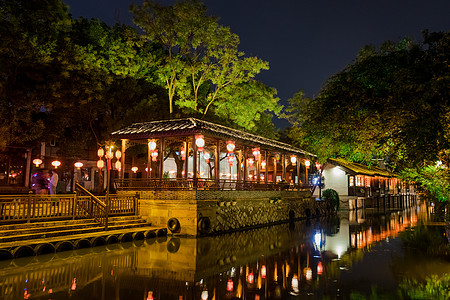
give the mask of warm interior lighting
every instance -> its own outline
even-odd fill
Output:
[[[83,168],[83,163],[81,162],[77,162],[73,165],[77,168],[80,169],[82,166]]]
[[[56,169],[57,168],[61,165],[61,162],[57,160],[53,161],[52,161],[51,165],[52,163],[52,167],[53,165]]]
[[[266,162],[264,159],[261,163],[261,168],[264,170],[266,167]]]
[[[40,163],[41,165],[43,161],[41,159],[37,158],[33,160],[33,164],[37,165],[35,166],[38,167],[39,167]]]
[[[135,166],[130,169],[135,173],[138,171],[138,167]]]

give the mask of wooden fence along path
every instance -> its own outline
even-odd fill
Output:
[[[31,194],[27,195],[0,195],[0,223],[29,222],[86,218],[96,218],[100,223],[104,224],[107,211],[106,206],[105,196],[93,197],[89,195],[83,196],[76,194],[46,195],[40,195]],[[110,195],[109,198],[110,203],[109,216],[126,215],[133,215],[137,214],[137,199],[135,196],[123,197],[118,198],[117,195]]]

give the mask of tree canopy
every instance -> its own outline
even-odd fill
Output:
[[[293,125],[292,136],[305,146],[312,147],[323,159],[334,156],[341,156],[353,160],[370,162],[374,155],[382,158],[387,157],[399,167],[420,163],[425,160],[434,162],[442,151],[449,148],[448,124],[450,76],[448,66],[450,51],[450,32],[429,34],[425,31],[423,43],[414,43],[408,40],[403,40],[397,43],[387,42],[377,50],[373,47],[364,47],[356,61],[328,80],[318,96],[313,99],[307,99],[301,91],[291,99],[287,114]]]
[[[429,187],[431,178],[436,178],[435,186],[450,185],[448,173],[448,154],[450,147],[449,131],[450,93],[450,32],[431,33],[424,31],[423,42],[419,43],[404,39],[396,43],[387,41],[377,49],[373,46],[366,46],[360,52],[357,59],[343,70],[330,78],[323,87],[318,97],[308,100],[300,90],[291,100],[286,116],[294,126],[289,130],[291,136],[298,144],[317,154],[323,162],[330,157],[342,157],[354,161],[372,163],[372,158],[382,158],[392,168],[403,173],[403,177]],[[430,193],[441,199],[450,199],[447,188]],[[435,168],[438,160],[440,167]]]
[[[277,102],[276,91],[255,80],[255,76],[262,70],[268,68],[268,63],[253,57],[246,58],[238,50],[239,38],[226,27],[219,25],[216,18],[206,15],[206,8],[198,1],[184,1],[168,7],[159,6],[151,2],[145,2],[142,7],[134,7],[136,19],[145,31],[145,35],[140,34],[136,28],[119,24],[110,26],[97,19],[72,18],[66,6],[59,0],[6,0],[0,2],[0,107],[2,118],[0,122],[1,146],[17,144],[31,144],[56,137],[63,155],[79,156],[83,149],[95,148],[105,140],[110,132],[133,122],[140,122],[169,118],[171,112],[176,111],[176,116],[198,115],[224,123],[232,121],[234,125],[254,132],[259,131],[258,120],[263,120],[266,128],[273,126],[270,113],[278,113],[281,108]],[[153,9],[153,26],[148,25],[149,7]],[[174,71],[173,85],[168,84]],[[245,109],[235,109],[238,104]]]

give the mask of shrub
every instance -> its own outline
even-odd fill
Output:
[[[339,208],[340,202],[338,194],[335,190],[331,189],[327,189],[322,192],[322,198],[330,204],[330,208],[333,210],[338,210]]]

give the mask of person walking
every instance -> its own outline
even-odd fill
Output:
[[[56,170],[52,170],[52,175],[50,179],[50,184],[49,188],[51,196],[56,194],[56,189],[58,182],[59,178],[57,173]]]

